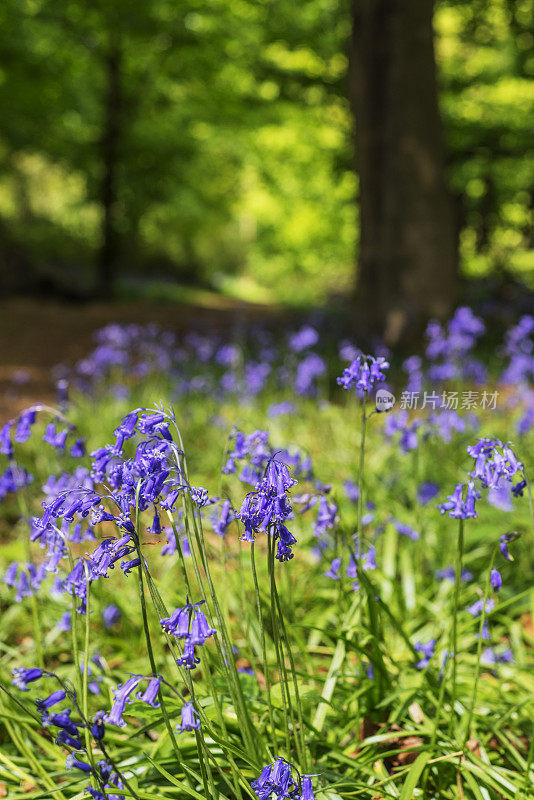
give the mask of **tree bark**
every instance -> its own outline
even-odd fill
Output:
[[[455,302],[457,277],[457,243],[452,202],[447,189],[441,120],[439,113],[433,38],[433,0],[353,0],[353,28],[351,40],[349,74],[352,106],[355,120],[356,164],[359,177],[360,218],[360,250],[356,297],[357,323],[362,330],[383,335],[391,343],[416,331],[429,317],[449,315]]]
[[[104,127],[101,141],[102,179],[100,194],[100,200],[102,208],[102,243],[98,254],[96,290],[97,295],[104,298],[113,296],[115,290],[120,252],[120,235],[117,222],[117,208],[118,196],[117,179],[121,130],[122,85],[121,76],[121,51],[118,43],[111,37],[108,51],[105,58],[107,84],[104,111]]]

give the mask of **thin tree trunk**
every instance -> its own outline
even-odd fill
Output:
[[[356,160],[359,179],[360,216],[360,249],[356,301],[358,322],[362,329],[383,334],[391,343],[417,328],[430,316],[444,316],[450,312],[455,301],[457,268],[457,248],[452,202],[446,187],[441,123],[438,106],[432,20],[432,0],[353,0],[354,8],[349,72],[356,139]]]
[[[111,297],[115,290],[120,250],[120,236],[117,223],[117,178],[121,129],[122,86],[121,81],[121,51],[118,43],[112,37],[106,58],[107,85],[104,114],[104,128],[101,143],[101,157],[103,170],[100,200],[103,212],[102,233],[102,244],[98,255],[97,270],[97,294],[101,297]]]

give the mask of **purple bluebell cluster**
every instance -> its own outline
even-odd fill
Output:
[[[493,488],[505,483],[513,484],[513,478],[522,477],[523,465],[517,458],[510,444],[503,444],[500,440],[490,437],[483,437],[474,445],[468,447],[467,452],[475,461],[474,469],[469,475],[474,479],[478,479],[484,488]],[[524,484],[518,480],[519,490],[514,485],[512,491],[521,491]]]
[[[258,779],[250,783],[259,800],[269,800],[274,797],[278,800],[289,798],[293,800],[315,800],[315,796],[313,791],[311,777],[306,775],[301,777],[293,764],[280,757],[272,763],[264,767]]]
[[[132,703],[137,700],[155,708],[159,706],[156,699],[159,692],[162,680],[161,676],[156,676],[147,678],[141,675],[132,675],[123,684],[119,684],[116,689],[113,689],[113,702],[110,711],[104,717],[104,722],[120,727],[126,727],[127,724],[123,718],[126,708],[126,704]],[[145,681],[149,681],[148,682],[143,692],[138,691],[134,694],[139,684]]]
[[[342,375],[337,378],[337,382],[346,390],[354,389],[360,393],[368,393],[379,383],[385,381],[386,377],[386,373],[390,365],[384,356],[375,357],[370,355],[359,354],[351,363],[349,367],[345,368]]]
[[[242,538],[246,541],[254,541],[257,533],[261,531],[273,536],[277,544],[276,557],[280,562],[288,561],[293,557],[292,546],[296,543],[296,539],[284,523],[294,515],[288,492],[298,482],[290,475],[287,465],[274,456],[268,463],[263,476],[257,482],[253,492],[248,493],[244,499],[238,517],[244,527]]]
[[[108,715],[100,709],[91,718],[85,718],[81,709],[74,689],[59,679],[54,673],[35,668],[26,669],[20,668],[13,671],[13,682],[16,687],[24,691],[28,691],[28,685],[51,679],[60,686],[45,697],[35,699],[36,710],[40,714],[42,727],[51,732],[55,744],[68,752],[65,764],[67,770],[75,770],[93,779],[98,788],[87,786],[86,791],[95,799],[119,800],[122,796],[113,792],[114,787],[120,790],[126,788],[123,779],[110,762],[105,743]],[[98,748],[104,757],[96,762],[94,755]],[[90,750],[88,753],[85,731],[89,734]],[[68,707],[57,708],[66,702]],[[138,699],[147,701],[144,697]]]
[[[526,383],[534,378],[534,316],[526,315],[520,319],[518,323],[506,332],[502,355],[507,359],[507,364],[501,377],[503,383],[515,386]]]
[[[181,666],[188,670],[194,669],[200,662],[195,648],[203,646],[208,638],[216,634],[216,630],[211,628],[205,615],[199,608],[205,601],[201,601],[195,604],[187,602],[185,606],[175,609],[170,616],[160,620],[161,628],[170,635],[183,641],[183,652],[177,662]]]
[[[442,514],[447,513],[453,518],[464,519],[476,517],[476,501],[482,496],[476,487],[476,483],[484,489],[493,489],[506,485],[510,486],[512,494],[520,497],[526,484],[523,475],[523,465],[517,458],[510,444],[503,444],[499,439],[488,437],[483,437],[475,444],[467,447],[467,452],[474,460],[474,468],[468,475],[469,479],[467,485],[457,484],[452,494],[439,507]]]
[[[479,383],[483,382],[486,378],[486,371],[484,365],[472,356],[471,352],[479,339],[485,331],[485,326],[482,320],[474,315],[473,311],[467,307],[462,307],[457,309],[445,328],[438,322],[434,320],[428,324],[426,333],[428,341],[426,349],[426,355],[431,364],[428,370],[428,378],[432,381],[445,381],[460,377]]]
[[[90,354],[78,362],[72,372],[61,366],[54,373],[83,391],[94,393],[107,383],[109,392],[120,398],[129,398],[133,384],[155,374],[163,373],[170,377],[175,395],[208,395],[222,399],[229,396],[246,403],[259,394],[270,384],[279,391],[290,390],[298,395],[316,396],[320,380],[326,371],[326,363],[312,348],[319,343],[319,335],[316,329],[308,325],[287,336],[287,345],[291,358],[282,358],[273,335],[264,329],[256,328],[249,333],[249,348],[226,341],[219,336],[189,332],[179,342],[174,333],[162,329],[156,325],[122,325],[112,324],[96,332],[96,346]]]
[[[476,501],[480,498],[480,494],[475,487],[474,481],[469,481],[467,486],[461,483],[456,485],[452,494],[448,495],[446,501],[439,505],[441,515],[447,513],[453,519],[465,519],[477,517],[476,506],[475,508]]]
[[[19,416],[6,422],[0,431],[0,453],[7,455],[10,460],[14,457],[14,444],[21,444],[27,442],[32,435],[34,427],[41,416],[49,416],[52,410],[41,404],[37,404],[20,412]],[[62,416],[58,414],[55,420],[47,424],[42,440],[61,452],[66,452],[68,439],[70,441],[69,450],[71,456],[77,458],[82,457],[85,453],[84,439],[76,436],[76,428]]]
[[[418,641],[414,643],[414,648],[422,657],[416,664],[416,668],[421,670],[426,668],[429,664],[434,654],[436,643],[436,639],[432,639],[425,643]]]
[[[139,512],[152,510],[152,523],[149,530],[156,535],[161,532],[160,515],[162,511],[171,512],[182,493],[187,492],[195,503],[206,504],[205,491],[191,487],[183,477],[179,463],[181,452],[174,442],[170,431],[175,419],[172,414],[161,409],[150,410],[136,409],[125,416],[115,431],[115,444],[101,447],[93,452],[90,472],[81,468],[72,475],[49,480],[45,486],[46,498],[43,502],[44,515],[33,519],[31,539],[47,549],[46,571],[55,572],[59,562],[66,554],[66,539],[81,541],[94,538],[93,527],[103,522],[115,524],[121,534],[118,538],[102,539],[93,553],[77,560],[63,583],[63,589],[79,598],[80,604],[79,610],[83,613],[88,586],[94,581],[107,576],[118,562],[125,575],[140,564],[136,551],[136,531],[132,518]],[[126,458],[122,453],[127,441],[136,438],[134,457]],[[90,536],[81,529],[90,520]]]

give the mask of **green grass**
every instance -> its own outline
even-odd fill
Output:
[[[363,483],[365,500],[375,504],[375,521],[365,528],[365,539],[376,544],[378,570],[360,573],[360,591],[354,592],[348,577],[336,582],[323,576],[328,565],[313,556],[312,513],[297,517],[291,527],[298,539],[293,561],[274,565],[275,585],[269,577],[267,538],[260,534],[254,548],[259,591],[260,621],[251,565],[251,545],[240,541],[236,523],[222,540],[208,530],[190,538],[196,558],[162,557],[154,536],[144,533],[150,516],[141,519],[141,545],[149,566],[144,575],[147,618],[157,669],[179,693],[193,692],[203,717],[202,735],[181,734],[173,744],[164,715],[173,727],[180,718],[181,699],[164,686],[165,706],[155,710],[139,703],[128,707],[130,724],[124,730],[108,726],[107,747],[131,786],[118,795],[153,800],[194,797],[255,797],[248,785],[272,759],[280,754],[314,777],[315,795],[323,800],[343,798],[458,798],[515,800],[532,797],[532,759],[534,596],[532,585],[533,533],[527,497],[514,501],[514,512],[502,512],[480,499],[478,519],[465,521],[465,565],[474,578],[458,587],[456,688],[450,661],[441,682],[441,655],[450,645],[454,584],[435,580],[434,571],[456,562],[458,554],[458,522],[440,514],[435,506],[471,466],[465,446],[476,439],[476,433],[456,434],[449,445],[432,436],[413,453],[405,454],[383,436],[384,415],[373,415],[368,422]],[[51,598],[44,587],[36,600],[13,603],[13,591],[1,584],[0,649],[0,779],[11,798],[82,798],[87,780],[81,773],[65,771],[65,754],[34,719],[33,699],[44,691],[40,686],[24,694],[10,686],[10,669],[37,663],[36,630],[45,664],[62,678],[72,680],[90,713],[110,705],[111,689],[132,673],[150,674],[136,571],[126,578],[118,568],[92,586],[89,617],[77,615],[74,639],[54,626],[69,602]],[[358,527],[358,507],[343,496],[343,480],[359,480],[360,410],[356,400],[344,397],[340,403],[299,402],[297,415],[268,419],[266,409],[276,398],[267,396],[246,406],[190,397],[173,403],[184,442],[191,483],[206,487],[211,495],[228,495],[237,508],[249,488],[221,472],[230,431],[269,428],[274,447],[296,446],[312,458],[316,478],[333,486],[332,496],[339,505],[339,523],[330,536],[339,553]],[[176,667],[169,644],[157,623],[162,609],[183,605],[189,587],[195,601],[205,595],[220,635],[201,649],[202,664],[189,677]],[[99,399],[77,398],[69,414],[92,448],[112,440],[112,431],[126,410],[170,397],[165,379],[153,379],[135,387],[129,402],[113,399],[103,390]],[[501,534],[514,530],[522,535],[509,546],[515,562],[507,563],[497,550],[496,562],[504,581],[489,619],[491,640],[482,644],[513,649],[514,663],[481,667],[469,731],[477,664],[479,623],[463,609],[482,597],[493,552]],[[2,521],[2,563],[27,558],[27,534],[15,498],[3,502]],[[61,466],[36,437],[18,448],[37,479],[26,495],[37,512],[40,480]],[[88,694],[73,665],[84,658],[87,635],[89,655],[102,654],[101,695]],[[513,419],[505,412],[485,412],[479,433],[513,439]],[[436,653],[426,670],[416,670],[415,641],[437,640]],[[423,508],[414,500],[421,481],[434,480],[443,488],[436,499]],[[122,619],[111,631],[104,630],[100,610],[111,602],[121,607]],[[516,453],[532,470],[533,437],[514,440]],[[418,542],[398,534],[389,520],[393,516],[421,532]],[[250,665],[256,674],[235,673],[226,655],[229,644],[238,647],[237,665]],[[91,551],[94,546],[85,542],[77,552]],[[32,546],[33,559],[40,557],[39,547]],[[215,594],[209,589],[207,562]]]

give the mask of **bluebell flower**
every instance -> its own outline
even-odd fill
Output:
[[[273,763],[264,767],[258,779],[251,783],[252,788],[260,800],[268,800],[274,794],[278,800],[282,800],[282,798],[295,798],[299,789],[299,784],[293,775],[294,766],[282,758],[277,758]],[[306,793],[312,787],[306,786]]]
[[[455,569],[452,565],[439,570],[434,573],[436,578],[439,580],[447,580],[451,582],[455,582]],[[463,582],[469,582],[473,577],[472,573],[468,570],[465,567],[462,571],[460,579]]]
[[[96,741],[103,741],[105,734],[105,712],[100,710],[96,712],[94,716],[90,726],[91,734]]]
[[[460,519],[467,519],[477,516],[475,505],[476,500],[481,496],[476,490],[473,482],[471,480],[467,486],[467,492],[464,500],[464,493],[465,485],[460,483],[455,488],[452,494],[447,497],[447,501],[441,504],[439,507],[441,514],[448,513],[451,518]]]
[[[296,394],[311,396],[316,392],[316,382],[317,378],[324,374],[326,370],[326,366],[324,361],[321,357],[314,353],[310,353],[298,364],[295,377],[294,388]]]
[[[500,538],[499,543],[499,547],[502,555],[509,561],[514,561],[508,550],[508,544],[518,538],[518,534],[519,533],[515,532],[503,534]]]
[[[267,412],[268,416],[272,417],[276,417],[295,413],[296,409],[295,404],[290,401],[281,401],[281,402],[272,404],[268,407]]]
[[[304,325],[300,330],[289,337],[289,348],[295,352],[298,353],[305,349],[313,346],[319,341],[319,335],[316,329],[308,325]]]
[[[408,525],[397,520],[393,521],[394,526],[398,533],[406,536],[411,539],[415,541],[419,539],[420,534]]]
[[[73,735],[65,730],[66,729],[61,729],[58,733],[54,741],[58,745],[66,745],[76,750],[82,750],[82,743],[80,737],[77,735]]]
[[[210,517],[210,520],[215,534],[219,536],[223,537],[232,521],[236,518],[230,502],[228,499],[222,501],[220,513],[219,515],[215,514]]]
[[[359,487],[352,481],[346,479],[343,485],[345,494],[348,499],[353,502],[357,502],[359,497],[360,491]]]
[[[194,645],[204,645],[206,638],[213,636],[217,630],[210,628],[205,614],[197,608],[194,613],[193,619],[191,623],[191,631],[189,637],[189,641]]]
[[[186,731],[198,730],[201,726],[201,722],[192,702],[188,702],[183,705],[181,709],[181,723],[175,727],[179,733]]]
[[[60,631],[65,632],[71,630],[71,622],[72,616],[71,612],[65,612],[60,619],[56,624],[56,626]]]
[[[37,708],[39,712],[43,712],[48,710],[54,705],[60,702],[66,698],[66,692],[61,689],[53,692],[45,699],[37,699],[35,702]]]
[[[438,494],[440,489],[439,485],[433,482],[428,481],[422,483],[418,486],[417,493],[417,497],[418,501],[421,505],[425,505],[429,502]]]
[[[476,617],[480,615],[484,607],[484,600],[480,599],[465,609],[472,615]],[[495,601],[492,599],[487,599],[485,606],[485,612],[488,613],[492,611],[495,606]]]
[[[387,417],[384,427],[384,433],[387,437],[392,438],[397,434],[400,434],[399,439],[399,444],[403,454],[417,449],[419,442],[417,432],[421,425],[421,420],[417,419],[410,422],[408,412],[404,410],[396,414],[392,414]]]
[[[509,443],[504,445],[499,439],[488,437],[483,437],[474,445],[468,447],[467,452],[475,461],[475,469],[470,473],[473,478],[478,478],[486,488],[497,487],[504,481],[511,482],[514,477],[523,471],[523,465],[517,458]]]
[[[200,487],[190,487],[190,492],[192,501],[200,508],[212,504],[216,501],[209,498],[207,489]]]
[[[75,768],[88,774],[92,772],[92,768],[90,764],[78,760],[72,753],[67,756],[66,761],[66,768],[70,770],[71,769]]]
[[[78,725],[70,719],[71,712],[71,708],[52,714],[45,712],[42,716],[42,723],[43,727],[54,726],[66,731],[74,737],[78,735]]]
[[[183,653],[177,660],[177,664],[184,667],[185,669],[190,670],[195,669],[200,662],[200,658],[196,657],[195,646],[189,639],[186,639],[184,645]]]
[[[325,577],[331,578],[335,580],[339,580],[340,578],[339,570],[341,565],[341,558],[334,558],[331,564],[329,569],[324,573]]]
[[[157,676],[150,679],[144,691],[136,694],[137,699],[138,699],[154,708],[158,708],[160,704],[157,700],[162,680],[161,676]]]
[[[13,685],[23,691],[27,691],[27,684],[35,681],[39,679],[43,676],[43,670],[36,668],[31,668],[27,669],[23,668],[16,668],[12,670],[13,678]]]
[[[494,507],[500,510],[509,512],[513,510],[512,493],[510,483],[501,478],[495,486],[490,487],[487,497],[488,502]]]
[[[89,786],[84,790],[86,791],[90,794],[93,799],[94,800],[108,800],[109,796],[109,794],[107,798],[104,793],[99,790]]]
[[[105,717],[105,722],[121,727],[125,727],[126,723],[122,718],[125,708],[126,703],[130,702],[130,697],[143,677],[140,675],[132,675],[125,683],[119,685],[113,690],[114,698],[111,710]]]
[[[13,456],[14,452],[11,436],[11,423],[5,423],[0,431],[0,453],[7,455],[10,460]]]
[[[497,569],[493,568],[491,571],[491,575],[490,578],[492,587],[495,592],[498,592],[502,586],[502,579],[500,574]]]
[[[189,631],[189,626],[190,622],[189,617],[189,607],[187,606],[182,608],[178,608],[174,610],[170,617],[161,619],[160,622],[162,629],[172,635],[182,638],[188,637]]]
[[[30,408],[21,412],[15,430],[15,441],[18,443],[24,443],[31,437],[31,428],[36,421],[37,413],[35,408]]]
[[[523,479],[513,486],[512,487],[512,494],[516,497],[522,497],[523,495],[524,489],[525,489],[527,485],[526,480]]]
[[[23,467],[16,465],[12,462],[7,468],[4,473],[0,475],[0,500],[2,500],[10,493],[15,493],[24,487],[27,486],[33,482],[33,476]]]
[[[126,561],[121,561],[120,565],[125,575],[130,574],[131,570],[139,566],[141,562],[139,557]]]
[[[303,775],[302,778],[302,791],[300,800],[316,800],[313,790],[311,776]]]
[[[355,358],[348,368],[344,369],[342,376],[338,377],[337,381],[344,389],[349,390],[354,387],[361,392],[368,392],[372,390],[376,384],[384,381],[386,377],[385,373],[388,369],[390,365],[383,356],[376,358],[369,355],[360,355]]]
[[[19,566],[18,562],[11,562],[5,571],[3,580],[6,585],[10,587],[14,586],[17,576]]]
[[[241,538],[246,541],[253,541],[257,532],[264,531],[272,535],[278,540],[276,558],[280,561],[288,561],[292,556],[291,546],[297,541],[283,524],[293,513],[292,507],[287,494],[288,490],[298,482],[291,477],[286,464],[272,457],[268,462],[264,475],[257,483],[254,491],[249,493],[243,501],[238,517],[244,523],[244,533]]]
[[[437,641],[433,639],[425,643],[417,642],[414,645],[415,650],[423,656],[417,663],[416,666],[417,669],[424,669],[429,665],[430,661],[434,654],[436,642]]]
[[[318,537],[322,536],[332,529],[339,523],[338,508],[334,502],[330,502],[324,494],[320,494],[317,500],[317,515],[313,525],[314,536]]]
[[[102,610],[102,616],[105,628],[109,630],[115,624],[121,620],[122,613],[118,607],[113,604],[105,606]]]

